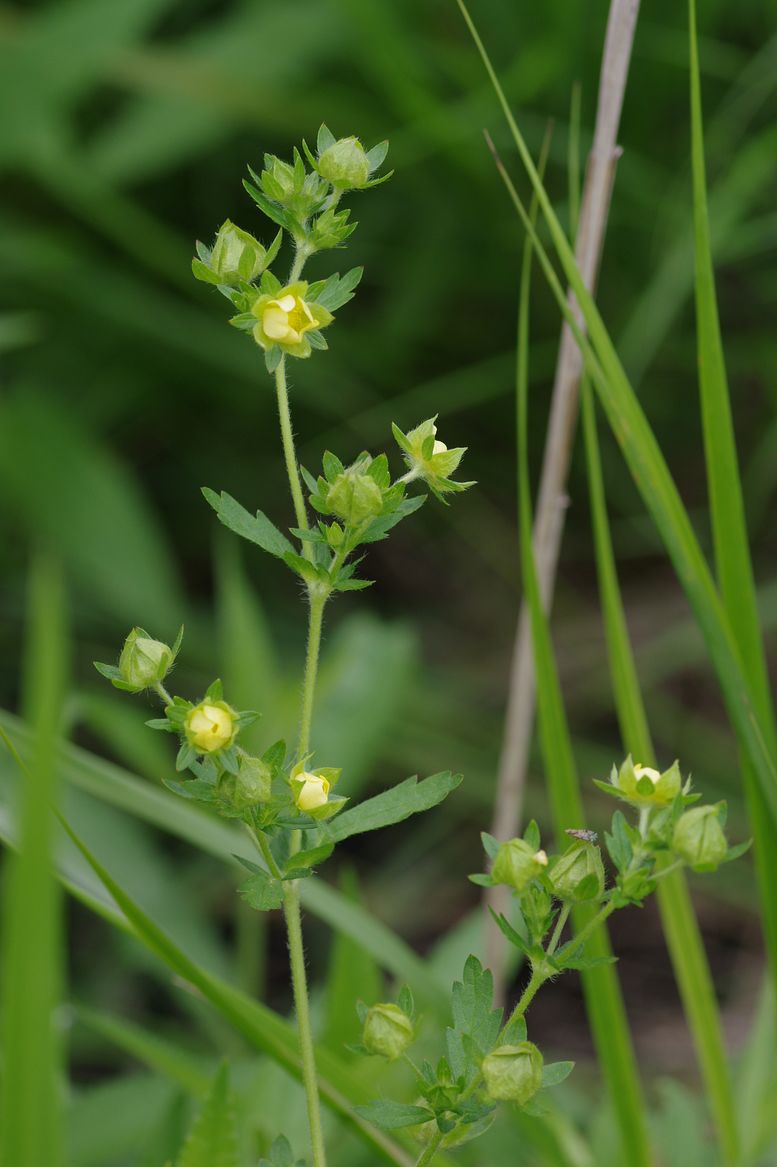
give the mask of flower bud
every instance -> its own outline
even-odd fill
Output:
[[[232,744],[237,734],[237,714],[229,705],[222,701],[212,701],[204,700],[189,710],[184,723],[184,732],[189,744],[202,753],[213,753]]]
[[[499,1046],[484,1058],[481,1068],[487,1092],[492,1099],[499,1101],[512,1101],[522,1106],[531,1099],[542,1086],[543,1057],[536,1045],[528,1040],[514,1045]]]
[[[370,161],[364,148],[356,137],[351,136],[337,140],[320,154],[318,161],[318,173],[339,190],[360,189],[368,184],[370,173]]]
[[[278,345],[284,352],[299,358],[309,358],[312,348],[306,333],[326,327],[334,318],[326,308],[314,302],[305,300],[308,287],[307,282],[301,281],[281,289],[277,296],[266,294],[258,297],[251,310],[258,321],[253,330],[254,339],[266,351]]]
[[[719,818],[720,807],[716,805],[706,805],[685,811],[677,821],[673,832],[672,848],[676,855],[693,868],[710,869],[718,866],[727,856],[728,846]]]
[[[619,770],[613,769],[610,780],[612,785],[624,800],[641,807],[665,807],[672,803],[682,789],[682,776],[677,762],[662,773],[656,769],[636,763],[629,756],[621,766]]]
[[[272,775],[272,770],[262,759],[247,755],[240,756],[233,800],[236,806],[241,809],[268,801],[271,797]]]
[[[240,279],[250,282],[263,272],[265,263],[266,250],[254,237],[227,219],[218,231],[211,255],[211,267],[214,273],[220,277],[225,285]]]
[[[411,1020],[399,1006],[389,1003],[379,1003],[370,1008],[365,1019],[362,1042],[369,1053],[380,1055],[390,1060],[395,1060],[400,1057],[414,1040],[414,1030]]]
[[[585,842],[574,844],[558,858],[548,874],[553,893],[559,899],[573,903],[599,899],[604,892],[605,880],[604,868],[599,847]]]
[[[327,778],[308,771],[302,771],[293,779],[294,801],[298,810],[305,812],[310,812],[318,809],[327,803],[331,784]]]
[[[370,475],[361,473],[352,467],[337,476],[327,492],[325,501],[330,513],[336,514],[346,525],[356,526],[380,514],[383,508],[383,494],[377,482]]]
[[[175,660],[173,651],[167,644],[147,637],[141,628],[133,628],[127,637],[119,659],[119,672],[127,690],[139,692],[163,680]]]
[[[536,850],[522,838],[516,838],[502,844],[497,852],[491,873],[492,878],[496,883],[505,884],[518,893],[523,892],[530,883],[547,868],[548,861],[546,853],[542,850]]]

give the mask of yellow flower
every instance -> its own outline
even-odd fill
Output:
[[[298,282],[282,289],[275,297],[266,294],[259,296],[252,308],[252,313],[258,319],[253,331],[254,339],[266,351],[277,345],[291,355],[306,359],[313,349],[306,334],[327,326],[334,318],[326,308],[314,302],[309,302],[304,298],[309,285],[304,282]]]
[[[219,701],[212,702],[204,701],[189,711],[184,726],[187,739],[192,746],[205,753],[211,753],[230,745],[237,733],[236,714],[225,702]]]
[[[294,798],[295,804],[300,811],[311,812],[327,804],[330,787],[330,782],[324,777],[304,770],[296,777],[295,784]]]

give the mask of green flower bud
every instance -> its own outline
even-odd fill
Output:
[[[720,807],[716,805],[706,805],[685,811],[675,825],[672,843],[672,848],[676,855],[693,868],[704,870],[714,869],[726,858],[728,846],[720,821]]]
[[[201,753],[213,753],[232,744],[238,732],[236,711],[223,701],[210,701],[206,699],[190,709],[184,722],[184,731],[188,743]]]
[[[414,1030],[411,1020],[399,1006],[391,1003],[379,1003],[369,1009],[365,1020],[362,1041],[368,1053],[380,1055],[390,1060],[395,1060],[400,1057],[414,1040]]]
[[[499,1101],[512,1101],[522,1106],[531,1099],[542,1086],[543,1057],[536,1045],[528,1040],[514,1045],[506,1045],[498,1047],[485,1057],[481,1068],[487,1092],[492,1099]]]
[[[272,775],[272,770],[262,759],[248,755],[244,755],[240,757],[233,800],[240,809],[245,808],[268,801],[271,797]]]
[[[320,154],[318,161],[318,173],[339,190],[360,189],[367,185],[370,175],[370,162],[366,152],[358,139],[353,136],[337,140]]]
[[[211,255],[211,266],[214,273],[220,277],[225,284],[233,283],[240,279],[250,282],[263,272],[265,264],[266,250],[254,237],[227,219],[218,231]]]
[[[163,680],[169,671],[174,661],[174,652],[166,643],[149,638],[141,628],[133,628],[126,639],[119,660],[119,672],[124,683],[123,687],[131,691],[139,692]]]
[[[351,467],[336,477],[329,489],[325,499],[329,512],[337,515],[346,525],[357,526],[380,514],[383,508],[383,492],[374,478]]]
[[[586,842],[574,844],[556,860],[549,873],[549,878],[553,893],[559,899],[574,903],[600,899],[604,891],[605,875],[601,854],[598,847]]]
[[[530,883],[547,868],[548,860],[544,850],[536,850],[522,838],[516,838],[502,844],[497,853],[491,872],[492,879],[497,883],[505,884],[519,893],[523,892]]]

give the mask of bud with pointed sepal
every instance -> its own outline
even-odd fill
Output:
[[[213,246],[210,250],[198,243],[197,247],[199,258],[192,259],[192,273],[198,280],[212,284],[233,287],[252,283],[270,266],[277,254],[281,244],[283,232],[279,231],[268,250],[251,235],[227,219],[219,229]]]
[[[582,841],[572,845],[560,856],[554,862],[549,871],[549,881],[553,894],[562,901],[573,903],[600,900],[603,894],[605,885],[605,872],[599,847]]]
[[[678,762],[676,761],[666,770],[661,772],[656,769],[633,762],[629,755],[619,768],[613,767],[609,784],[595,779],[595,784],[605,792],[638,807],[664,808],[670,805],[679,794],[689,792],[690,784],[686,783],[684,788]]]
[[[517,1044],[499,1046],[484,1058],[481,1068],[487,1093],[494,1101],[511,1101],[521,1106],[527,1103],[538,1091],[542,1086],[543,1058],[539,1048],[530,1041],[524,1041]]]
[[[391,172],[379,178],[372,177],[382,164],[388,152],[388,142],[384,141],[367,151],[355,136],[336,139],[326,126],[322,124],[317,137],[317,157],[313,156],[304,142],[303,147],[310,163],[318,173],[339,192],[367,189],[391,178]]]
[[[721,822],[721,814],[724,809],[724,804],[697,806],[682,814],[675,825],[672,840],[672,851],[681,859],[695,870],[704,871],[713,870],[728,858],[728,846]]]
[[[534,848],[531,844],[520,838],[516,838],[501,844],[497,852],[491,872],[491,876],[494,883],[507,885],[520,895],[536,877],[544,873],[548,865],[548,859],[544,850]]]
[[[137,693],[161,683],[173,667],[182,642],[183,632],[182,626],[172,647],[151,637],[144,629],[135,626],[126,639],[120,655],[118,667],[94,661],[95,668],[117,688],[124,691]]]
[[[395,1060],[401,1056],[414,1040],[414,1029],[411,1019],[398,1005],[389,1003],[379,1003],[369,1009],[365,1018],[362,1039],[363,1046],[368,1053],[382,1056],[390,1060]]]

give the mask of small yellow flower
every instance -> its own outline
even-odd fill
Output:
[[[330,789],[330,782],[324,777],[304,770],[296,777],[294,797],[295,804],[300,811],[309,812],[316,810],[327,803]]]
[[[307,333],[325,327],[332,322],[333,316],[325,307],[304,299],[309,285],[304,282],[299,282],[282,289],[275,297],[268,295],[259,296],[252,308],[252,313],[258,319],[253,331],[254,339],[265,350],[278,346],[291,355],[302,358],[308,357],[312,350]]]
[[[236,714],[225,702],[212,702],[204,701],[189,711],[184,727],[187,739],[192,746],[205,753],[211,753],[230,745],[237,733]]]

